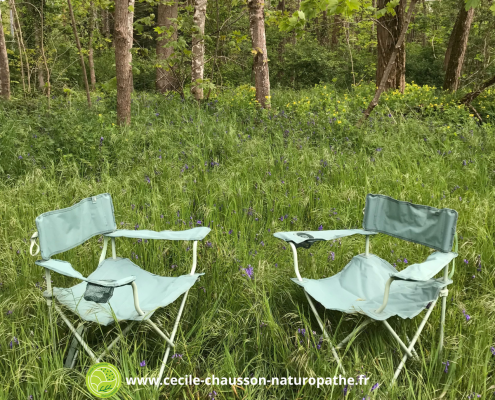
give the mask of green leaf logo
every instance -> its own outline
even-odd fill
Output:
[[[113,396],[120,389],[122,378],[118,369],[112,364],[103,362],[93,365],[88,371],[86,377],[86,384],[90,393],[99,398],[107,398]]]

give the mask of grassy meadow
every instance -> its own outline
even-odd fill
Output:
[[[46,289],[43,270],[34,264],[36,258],[29,255],[29,238],[36,229],[35,218],[41,213],[69,206],[89,196],[107,192],[112,194],[118,228],[160,230],[210,226],[212,231],[198,246],[198,271],[206,274],[192,287],[177,338],[176,355],[165,369],[166,376],[285,377],[289,376],[316,377],[340,374],[325,339],[320,343],[321,331],[310,310],[302,289],[288,279],[295,276],[290,246],[272,236],[276,231],[361,228],[366,193],[375,193],[440,208],[448,207],[458,211],[459,250],[453,284],[449,286],[444,353],[437,355],[440,304],[435,308],[416,346],[420,361],[408,361],[394,388],[387,388],[403,353],[382,324],[372,324],[346,349],[339,352],[349,377],[366,373],[370,385],[353,387],[333,386],[162,386],[158,391],[152,386],[126,386],[125,377],[156,377],[166,344],[148,325],[140,324],[104,359],[118,367],[125,379],[116,399],[408,399],[495,399],[495,279],[494,259],[495,210],[495,91],[488,91],[473,104],[486,123],[482,124],[464,108],[458,107],[453,97],[432,87],[408,85],[405,94],[389,92],[362,128],[354,127],[373,94],[373,86],[362,85],[345,92],[325,84],[304,91],[273,91],[272,110],[257,110],[251,87],[240,87],[198,104],[172,96],[134,93],[130,128],[115,127],[115,96],[93,94],[93,107],[89,110],[81,93],[53,97],[49,109],[45,99],[20,99],[0,104],[0,399],[90,399],[84,377],[92,361],[82,352],[75,369],[62,368],[71,334],[59,316],[56,320],[57,352],[53,357],[47,307],[41,292]],[[192,243],[117,239],[118,256],[128,257],[151,273],[176,276],[188,273],[192,260]],[[354,255],[364,251],[364,238],[355,236],[298,250],[302,277],[323,278],[339,272]],[[426,259],[430,249],[378,234],[371,239],[371,251],[400,268]],[[60,255],[86,277],[96,268],[102,244],[97,236],[85,244]],[[347,336],[363,317],[322,310],[335,344]],[[98,355],[116,336],[115,328],[90,325],[86,339]],[[393,317],[389,322],[403,339],[414,334],[424,313],[410,321]],[[156,312],[153,319],[159,326],[171,325],[181,302]],[[53,286],[70,287],[79,281],[52,272]],[[65,313],[75,323],[78,319],[69,312]],[[245,272],[253,267],[252,278]]]

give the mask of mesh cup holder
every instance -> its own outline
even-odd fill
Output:
[[[84,299],[87,301],[91,301],[97,303],[107,303],[113,295],[114,287],[107,287],[88,282],[87,285],[86,290],[84,294]],[[112,279],[107,281],[112,282]]]

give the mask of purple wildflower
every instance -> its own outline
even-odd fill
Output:
[[[318,232],[319,231],[323,230],[323,226],[321,224],[318,228]]]
[[[217,393],[216,391],[212,391],[208,396],[209,396],[210,400],[215,400],[215,395],[216,397]]]
[[[448,373],[448,371],[450,363],[451,362],[448,361],[441,363],[445,365],[444,373]]]
[[[233,232],[231,228],[228,233],[229,233],[230,236]]]
[[[140,362],[140,366],[143,367],[147,366],[146,365],[146,360],[142,360],[144,361]]]
[[[7,315],[10,315],[14,312],[12,310],[8,310],[7,313]]]
[[[491,347],[490,350],[493,356],[494,355],[495,357],[495,347]]]
[[[139,229],[139,224],[136,224],[134,229],[137,230]]]
[[[462,311],[462,312],[466,319],[466,321],[469,321],[471,318],[471,316],[467,314],[465,310]]]
[[[211,248],[212,247],[212,243],[209,241],[208,241],[204,244],[206,244],[206,247]]]
[[[404,263],[407,264],[408,262],[408,261],[405,257],[404,259]]]
[[[372,392],[379,387],[379,383],[377,383],[374,385],[373,386],[371,390],[371,392]]]
[[[198,225],[202,225],[202,221],[200,220],[199,220],[195,223]]]
[[[253,266],[252,268],[250,264],[249,263],[247,268],[243,268],[245,275],[249,278],[254,279],[254,271]]]
[[[172,359],[176,359],[178,361],[182,360],[183,355],[178,353],[175,353],[172,357]]]

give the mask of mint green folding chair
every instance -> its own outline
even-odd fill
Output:
[[[210,232],[210,228],[202,227],[181,231],[117,230],[111,196],[106,193],[84,199],[71,207],[44,213],[36,218],[37,231],[31,237],[30,253],[34,256],[41,252],[42,259],[34,262],[45,269],[47,288],[44,295],[48,304],[54,352],[56,348],[55,335],[51,307],[53,306],[75,336],[64,365],[70,368],[74,366],[77,356],[77,341],[96,364],[122,337],[127,334],[136,321],[145,321],[166,341],[167,345],[157,380],[161,379],[171,348],[175,347],[174,341],[189,291],[201,274],[195,273],[197,261],[197,243]],[[152,239],[193,241],[193,260],[190,274],[177,277],[164,277],[152,274],[142,269],[127,258],[116,257],[116,237],[124,237],[138,239]],[[101,325],[109,325],[115,322],[132,321],[98,358],[83,339],[84,323],[80,324],[77,329],[73,326],[55,300],[77,315],[84,321],[97,323]],[[86,278],[68,262],[50,258],[53,256],[78,246],[96,235],[104,235],[103,249],[96,270]],[[170,334],[161,330],[150,318],[158,308],[165,307],[177,299],[183,295],[178,314]],[[51,287],[51,271],[67,276],[80,279],[81,283],[69,288]],[[109,239],[112,243],[112,258],[106,258]],[[38,246],[34,254],[33,246]],[[39,238],[39,246],[35,241]]]
[[[392,383],[397,379],[408,357],[417,357],[414,347],[439,298],[442,297],[439,352],[443,346],[446,301],[448,293],[447,285],[451,284],[457,255],[457,242],[456,227],[458,215],[456,211],[449,209],[441,209],[399,201],[383,195],[367,194],[364,212],[363,229],[334,230],[329,231],[278,232],[273,235],[289,243],[293,252],[296,277],[291,279],[297,284],[303,287],[310,306],[340,368],[345,373],[337,351],[342,348],[370,323],[376,321],[381,321],[397,341],[405,353],[394,375]],[[356,256],[336,275],[323,279],[307,279],[301,277],[298,266],[297,247],[307,248],[319,241],[326,241],[358,234],[366,236],[365,253]],[[380,233],[426,246],[435,250],[423,263],[411,265],[399,272],[390,264],[376,255],[370,253],[370,236]],[[349,314],[362,314],[367,318],[349,335],[340,343],[334,347],[313,302],[312,298],[329,310],[334,310]],[[411,341],[407,338],[407,346],[386,320],[396,315],[402,319],[413,318],[422,312],[431,301],[424,317]],[[434,278],[443,268],[443,278]],[[449,277],[448,266],[452,260],[452,270]],[[451,252],[455,238],[455,252]]]

